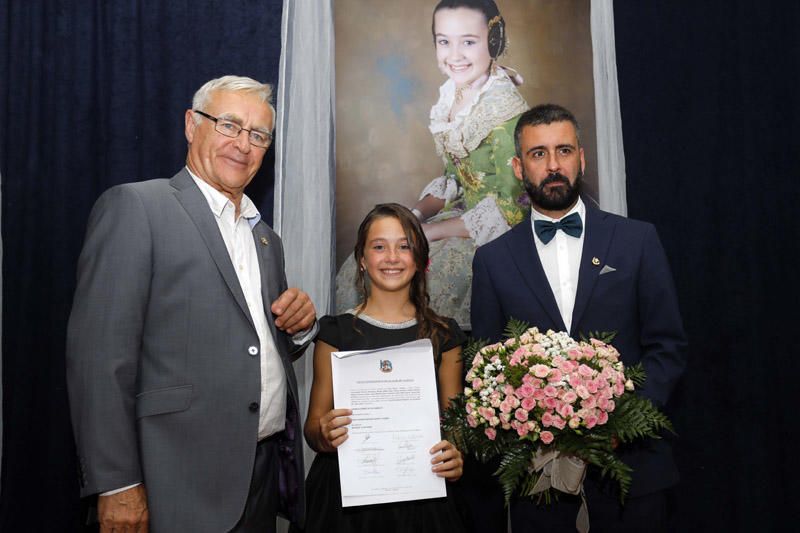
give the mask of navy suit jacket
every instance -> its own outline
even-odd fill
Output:
[[[661,407],[666,403],[686,364],[687,344],[668,262],[654,227],[650,224],[621,217],[587,206],[584,241],[570,335],[574,338],[592,331],[614,331],[618,334],[613,342],[626,366],[643,363],[648,380],[638,392]],[[507,323],[512,317],[544,330],[565,331],[565,326],[536,249],[531,221],[527,219],[502,236],[478,249],[474,257],[471,314],[472,336],[494,342],[500,339]],[[666,440],[651,439],[644,443],[630,446],[622,452],[622,459],[634,469],[631,496],[642,495],[674,485],[679,477]]]

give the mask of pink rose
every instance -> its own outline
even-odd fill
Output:
[[[587,429],[591,429],[592,428],[596,425],[598,421],[598,417],[593,414],[591,415],[590,415],[585,418],[585,422]]]
[[[552,385],[548,385],[543,388],[544,392],[547,397],[556,397],[558,393],[557,389]]]
[[[531,369],[534,375],[539,378],[543,378],[547,377],[550,371],[549,367],[543,364],[535,364]]]
[[[554,434],[549,431],[542,431],[539,435],[540,440],[546,445],[552,443],[554,439]]]
[[[578,387],[583,386],[583,381],[581,377],[576,373],[574,374],[570,374],[569,377],[568,381],[570,385],[573,389],[577,389]]]
[[[581,398],[583,399],[587,398],[591,395],[588,390],[586,386],[581,384],[576,387],[575,387],[577,395]]]
[[[494,416],[495,412],[494,413],[494,409],[486,407],[478,407],[478,412],[481,416],[487,420]]]
[[[563,403],[558,410],[558,412],[562,417],[567,418],[571,417],[574,412],[572,405],[567,403]]]
[[[559,416],[553,416],[552,425],[557,428],[560,429],[564,429],[566,422],[564,419]]]
[[[580,358],[582,354],[581,350],[577,347],[573,347],[573,348],[568,349],[567,354],[570,359],[576,359]]]
[[[577,417],[572,417],[571,419],[570,417],[568,424],[570,428],[574,429],[578,429],[580,426],[580,419]]]
[[[607,412],[603,411],[601,411],[598,416],[598,425],[605,425],[608,421],[609,417]]]
[[[525,384],[533,384],[534,378],[532,375],[526,373],[522,378],[522,383]]]
[[[607,398],[601,396],[597,401],[597,407],[604,411],[607,410],[609,401]]]
[[[519,425],[516,429],[517,432],[519,437],[523,437],[527,435],[529,431],[526,425],[522,424],[523,425]]]
[[[531,397],[534,391],[534,387],[529,384],[524,383],[515,391],[515,395],[520,398],[524,398]]]
[[[560,370],[556,368],[557,369],[553,369],[548,377],[548,382],[552,383],[561,381],[563,376]]]
[[[543,389],[535,389],[533,394],[532,397],[536,400],[543,400],[545,397],[545,393]]]
[[[474,378],[472,382],[472,388],[475,390],[481,389],[480,388],[483,382],[482,381],[480,378]]]
[[[501,397],[500,393],[498,391],[494,391],[490,394],[489,398],[490,404],[494,409],[499,408],[501,401],[500,397]]]
[[[503,413],[510,413],[512,409],[512,407],[511,402],[510,402],[508,397],[500,403],[500,411]]]
[[[545,407],[552,410],[557,408],[558,404],[558,400],[557,399],[552,397],[548,397],[543,400]]]
[[[496,430],[493,428],[486,428],[485,430],[485,434],[490,440],[494,441],[496,438]]]
[[[496,379],[497,383],[501,383],[499,384],[505,383],[505,379],[506,381],[505,374],[501,373],[497,375]]]
[[[467,403],[466,406],[466,410],[467,414],[472,414],[473,412],[473,408],[472,403]]]
[[[500,420],[497,416],[493,416],[489,421],[490,426],[494,427],[500,424]]]
[[[548,427],[552,425],[553,416],[550,412],[546,412],[542,415],[541,422],[544,427]]]
[[[585,378],[589,378],[593,376],[594,370],[588,366],[584,364],[581,364],[578,368],[578,374]]]
[[[587,390],[592,394],[593,394],[597,393],[598,389],[598,388],[597,384],[595,380],[588,380],[586,383]]]
[[[533,398],[526,398],[522,400],[521,405],[522,408],[528,411],[532,410],[536,405],[536,400]]]
[[[528,420],[528,411],[527,411],[523,409],[517,409],[514,414],[516,419],[521,422],[524,422]]]
[[[615,403],[613,400],[609,400],[608,403],[607,407],[605,410],[610,413],[611,412],[613,412],[615,408]]]
[[[567,391],[563,396],[562,400],[565,402],[570,404],[574,403],[577,399],[577,394],[573,391]]]
[[[590,396],[582,400],[581,405],[584,408],[588,409],[592,409],[596,407],[596,400],[594,396]]]
[[[474,416],[470,414],[470,415],[467,416],[467,423],[473,428],[477,427],[477,422]]]

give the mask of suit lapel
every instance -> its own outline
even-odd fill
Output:
[[[559,326],[562,331],[566,329],[548,280],[544,271],[536,248],[531,224],[529,218],[516,226],[511,231],[512,237],[507,243],[511,257],[525,282],[533,295],[540,303],[542,307],[553,322]]]
[[[273,256],[272,244],[269,236],[266,230],[266,223],[259,221],[253,229],[253,236],[255,243],[259,265],[261,285],[261,291],[264,308],[271,334],[277,345],[278,337],[271,310],[272,302],[279,296],[278,293],[279,288],[276,284],[277,280],[273,267],[275,263]]]
[[[185,168],[170,180],[170,184],[177,189],[175,196],[193,221],[206,244],[212,257],[235,300],[251,324],[255,327],[249,312],[243,292],[218,226],[210,209],[207,201],[186,170]]]
[[[579,270],[579,276],[572,321],[572,330],[571,335],[575,331],[586,308],[602,267],[606,262],[608,250],[614,233],[614,224],[608,220],[608,213],[586,206],[586,231]],[[593,261],[596,257],[600,261]]]

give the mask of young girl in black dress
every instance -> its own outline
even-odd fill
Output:
[[[333,351],[372,349],[400,344],[422,338],[430,338],[433,344],[440,408],[444,409],[462,387],[461,345],[466,338],[454,320],[438,316],[429,307],[425,273],[428,262],[428,244],[418,220],[408,209],[398,204],[380,204],[369,213],[359,227],[355,256],[359,268],[358,282],[362,295],[360,305],[343,315],[322,317],[314,352],[314,371],[308,416],[304,428],[305,439],[317,453],[307,479],[306,533],[397,532],[458,532],[463,530],[460,516],[450,497],[342,508],[336,448],[347,440],[351,411],[347,409],[333,409],[333,399],[330,356]],[[442,440],[430,447],[432,471],[450,482],[461,478],[463,462],[461,453],[452,443]]]

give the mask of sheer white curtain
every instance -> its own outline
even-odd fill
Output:
[[[335,260],[333,239],[335,210],[334,149],[333,21],[331,0],[284,0],[282,30],[282,47],[277,98],[275,195],[274,200],[274,228],[283,240],[286,257],[286,270],[289,286],[298,286],[310,295],[320,316],[329,313]],[[301,415],[305,416],[312,375],[312,352],[308,349],[306,356],[297,361],[295,367],[301,394]],[[310,465],[313,453],[306,448],[306,468]]]
[[[598,168],[600,208],[626,217],[627,214],[625,166],[616,64],[613,9],[613,0],[591,0],[591,27],[593,51],[593,70],[594,78]]]

